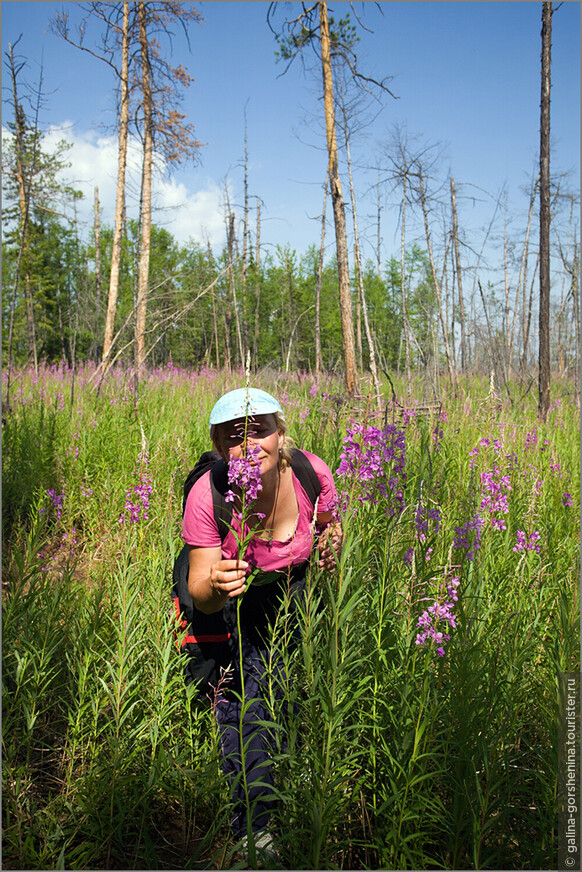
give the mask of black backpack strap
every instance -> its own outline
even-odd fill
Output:
[[[200,478],[222,458],[216,450],[211,450],[203,453],[194,467],[190,472],[187,477],[183,487],[183,501],[182,514],[184,514],[187,498],[190,491],[196,481]]]
[[[305,454],[300,449],[292,448],[291,465],[294,472],[308,496],[314,507],[321,492],[321,483],[311,463]]]
[[[222,543],[227,535],[232,514],[232,508],[226,501],[225,496],[229,488],[227,467],[224,461],[216,450],[211,450],[203,453],[195,466],[187,476],[183,489],[183,501],[182,514],[184,514],[187,499],[190,491],[197,480],[210,470],[210,479],[214,516]]]
[[[229,527],[232,517],[232,504],[227,502],[225,496],[230,487],[228,480],[228,466],[221,457],[211,468],[210,477],[214,516],[218,529],[219,535],[223,543],[229,531]]]

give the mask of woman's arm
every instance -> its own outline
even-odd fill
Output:
[[[244,592],[248,564],[244,561],[239,561],[235,559],[222,559],[221,547],[199,547],[189,545],[189,566],[188,589],[197,609],[206,614],[211,614],[221,610],[229,597],[235,597]]]

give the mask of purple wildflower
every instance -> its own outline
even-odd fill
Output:
[[[481,517],[478,513],[474,513],[473,517],[459,525],[455,526],[455,537],[453,543],[453,549],[466,549],[465,559],[470,562],[474,561],[476,551],[480,549],[481,539],[481,533],[484,523]]]
[[[445,655],[444,644],[450,640],[450,634],[439,628],[439,624],[444,624],[445,630],[447,625],[451,628],[456,628],[456,617],[453,610],[458,598],[457,589],[460,583],[459,577],[454,577],[446,584],[446,592],[449,598],[443,602],[437,600],[418,617],[417,625],[421,630],[416,637],[415,644],[419,646],[434,644],[436,652],[441,658]]]
[[[137,484],[126,492],[125,510],[121,515],[119,519],[120,524],[128,523],[133,524],[139,522],[141,519],[146,520],[150,519],[148,514],[150,503],[150,496],[152,492],[152,478],[148,471],[149,457],[145,451],[138,454],[138,462],[140,469],[139,479]]]
[[[502,530],[506,529],[505,521],[498,515],[507,515],[509,512],[509,493],[512,489],[508,475],[501,475],[500,470],[496,465],[492,471],[481,473],[480,479],[481,483],[482,499],[480,505],[481,511],[488,511],[491,517],[493,529]]]
[[[562,504],[566,507],[571,507],[573,506],[573,502],[571,494],[567,492],[566,491],[563,495],[562,500]]]
[[[444,437],[444,432],[442,427],[437,423],[434,428],[432,434],[432,440],[434,444],[434,449],[435,453],[439,451],[442,441]],[[447,421],[447,417],[445,412],[442,412],[440,418],[441,421]]]
[[[358,499],[361,503],[368,502],[376,504],[380,501],[387,504],[387,514],[394,515],[404,508],[404,489],[406,480],[405,465],[406,454],[405,447],[405,433],[391,424],[382,429],[376,427],[354,424],[344,439],[344,450],[340,456],[341,462],[336,474],[358,481],[360,491]],[[342,495],[343,502],[347,503],[348,497],[345,491]]]
[[[517,532],[516,543],[512,550],[515,552],[534,551],[533,550],[540,554],[540,546],[538,543],[541,538],[539,531],[534,531],[529,538],[523,530],[518,529]]]
[[[47,489],[46,493],[49,497],[53,506],[56,510],[56,515],[57,519],[61,520],[62,509],[65,493],[58,494],[55,489]]]
[[[246,505],[256,500],[260,491],[262,490],[261,467],[258,457],[261,449],[259,445],[247,444],[246,455],[238,458],[230,458],[228,466],[228,480],[230,484],[239,488],[244,493]],[[229,490],[226,495],[227,501],[232,502],[235,496],[233,491]]]
[[[441,522],[441,514],[439,508],[428,508],[419,503],[415,513],[415,527],[418,540],[423,543],[425,542],[429,533],[429,527],[431,521],[433,523],[435,535],[439,531]]]

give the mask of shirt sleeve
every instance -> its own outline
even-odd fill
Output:
[[[316,473],[321,485],[321,492],[318,504],[318,512],[324,512],[333,511],[337,504],[337,492],[332,473],[327,465],[322,459],[308,451],[302,451],[311,463]]]
[[[182,537],[187,544],[199,547],[220,547],[222,543],[214,515],[209,471],[195,482],[189,493],[184,511]]]

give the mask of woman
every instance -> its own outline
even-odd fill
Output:
[[[226,464],[247,455],[247,448],[259,466],[261,488],[252,505],[249,523],[254,532],[242,559],[238,560],[237,515],[241,510],[241,490],[235,487],[231,529],[221,536],[216,519],[210,471],[196,481],[188,496],[184,512],[183,537],[189,548],[188,590],[197,610],[208,616],[223,611],[231,641],[239,645],[236,630],[236,600],[244,594],[240,609],[245,701],[243,728],[247,790],[241,775],[240,731],[241,691],[242,686],[238,656],[234,650],[228,679],[221,683],[214,710],[219,729],[223,767],[231,782],[234,798],[233,830],[238,839],[247,837],[247,808],[255,843],[271,860],[275,856],[268,827],[273,777],[270,757],[272,742],[260,722],[270,719],[262,701],[270,628],[283,597],[288,593],[292,604],[301,596],[309,561],[315,546],[315,533],[319,534],[319,569],[333,570],[341,542],[341,530],[332,513],[337,497],[332,475],[326,464],[314,454],[293,450],[286,437],[286,426],[281,407],[274,397],[256,388],[244,388],[227,393],[215,404],[210,416],[210,433],[213,445]],[[278,580],[267,584],[247,587],[247,575],[256,567],[266,572],[279,570]],[[318,495],[315,500],[307,479],[314,478]]]

